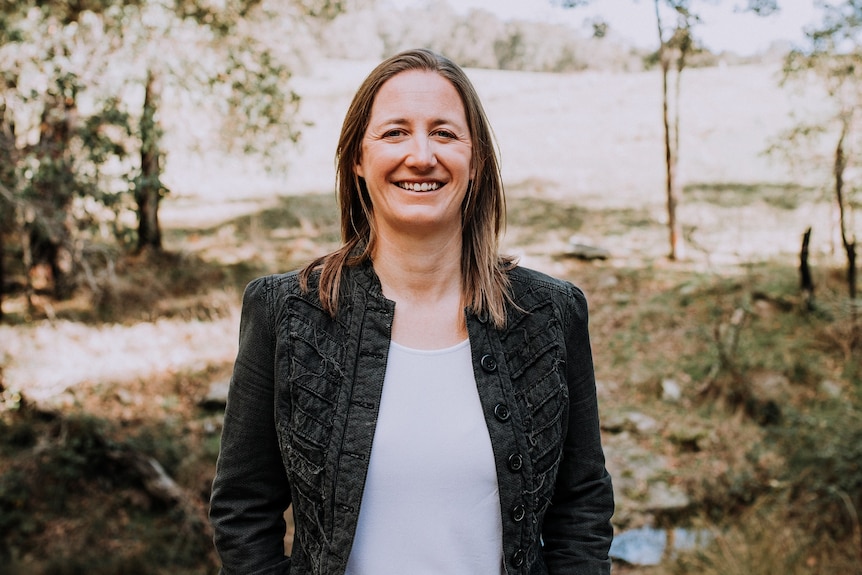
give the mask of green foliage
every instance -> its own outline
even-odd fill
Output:
[[[282,62],[270,51],[241,38],[230,42],[227,50],[224,68],[217,81],[231,88],[223,104],[225,117],[223,138],[229,150],[239,145],[243,154],[257,154],[274,160],[284,153],[285,144],[295,144],[300,138],[299,128],[294,120],[299,108],[300,96],[294,91],[286,88],[292,75],[288,66]]]
[[[832,534],[835,538],[847,538],[860,528],[858,518],[862,505],[862,412],[858,392],[852,401],[833,401],[814,405],[810,410],[793,413],[787,426],[775,431],[776,438],[786,454],[788,465],[785,479],[790,485],[795,509],[809,520],[813,531]]]
[[[21,470],[11,470],[0,476],[0,561],[7,550],[5,543],[8,538],[16,536],[31,534],[38,529],[38,523],[34,519],[29,504],[29,500],[31,496],[30,475]]]
[[[150,502],[147,494],[141,491],[137,474],[123,465],[118,453],[133,451],[161,459],[174,469],[187,455],[187,447],[174,426],[167,425],[143,429],[129,438],[116,440],[117,429],[105,420],[82,415],[59,417],[28,409],[3,413],[0,426],[0,454],[4,462],[0,476],[0,564],[16,568],[15,556],[32,555],[27,567],[19,567],[21,573],[39,573],[111,575],[117,573],[204,573],[210,569],[211,542],[205,528],[179,509],[168,509]],[[61,547],[51,545],[52,553],[46,553],[40,538],[50,526],[66,534]],[[111,552],[106,554],[105,544],[111,546]],[[33,438],[39,437],[38,448]]]
[[[117,193],[129,187],[110,183],[102,168],[110,164],[122,164],[126,158],[130,123],[117,98],[106,96],[90,83],[94,74],[98,75],[104,65],[96,39],[100,32],[89,3],[69,8],[72,12],[56,9],[61,3],[47,3],[36,9],[7,15],[9,28],[8,43],[0,45],[0,66],[4,71],[0,94],[0,151],[5,169],[0,171],[6,239],[14,246],[21,246],[25,265],[47,264],[51,266],[56,297],[68,297],[78,281],[80,258],[76,244],[103,222],[118,219],[109,207]]]
[[[521,197],[516,197],[508,200],[508,223],[513,226],[529,228],[538,228],[544,230],[557,230],[573,232],[581,228],[584,222],[584,209],[576,205],[562,205],[558,202],[544,199]]]
[[[777,0],[748,0],[747,7],[748,10],[762,16],[769,16],[777,12],[780,12],[780,7]]]
[[[293,68],[301,59],[295,49],[285,49],[284,38],[303,16],[330,19],[355,2],[320,0],[294,0],[276,5],[258,0],[234,0],[224,3],[190,0],[167,3],[146,1],[86,0],[74,2],[32,0],[24,3],[1,4],[0,60],[0,213],[5,243],[22,256],[23,267],[10,270],[28,280],[28,268],[45,262],[51,268],[56,296],[68,296],[84,281],[93,289],[95,281],[85,259],[91,241],[113,241],[123,250],[136,238],[125,223],[130,211],[136,211],[139,223],[136,236],[139,247],[162,248],[157,214],[159,200],[168,192],[161,180],[164,159],[161,90],[186,93],[219,111],[213,116],[224,119],[224,129],[218,131],[225,148],[269,156],[268,167],[283,168],[288,149],[299,139],[298,94],[289,87]],[[138,103],[136,93],[146,86],[147,94],[143,107]],[[177,57],[162,58],[166,50]]]
[[[724,207],[737,207],[753,205],[762,202],[774,207],[785,210],[795,210],[803,203],[816,198],[816,192],[809,188],[796,184],[771,184],[767,183],[755,184],[725,183],[690,183],[685,186],[684,197],[689,201],[698,201]]]

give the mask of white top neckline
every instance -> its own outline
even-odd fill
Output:
[[[420,355],[440,355],[457,352],[463,347],[469,345],[469,337],[460,342],[444,348],[439,348],[429,349],[408,347],[393,340],[390,341],[390,345],[397,350],[408,353]]]

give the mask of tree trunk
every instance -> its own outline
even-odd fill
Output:
[[[4,320],[3,303],[6,283],[5,258],[5,250],[4,231],[0,231],[0,322]],[[5,214],[0,215],[0,219],[4,218]]]
[[[842,125],[834,156],[834,174],[835,194],[839,215],[839,228],[842,242],[847,258],[847,271],[848,293],[851,300],[855,300],[857,292],[856,285],[856,264],[855,237],[851,237],[847,229],[847,212],[848,208],[844,194],[844,175],[847,165],[847,160],[844,145],[850,126],[849,113],[841,117]],[[855,301],[851,301],[851,308],[855,309]]]
[[[682,237],[676,215],[676,211],[678,203],[678,195],[676,178],[677,160],[677,151],[674,146],[675,136],[673,136],[670,118],[669,85],[670,55],[664,36],[659,6],[659,0],[654,0],[659,40],[659,55],[662,77],[662,114],[664,133],[666,172],[666,187],[669,239],[670,246],[669,259],[676,260],[680,257]]]
[[[809,265],[809,246],[812,228],[808,227],[803,236],[802,244],[800,252],[800,286],[807,310],[811,311],[814,307],[814,284]]]
[[[22,228],[22,234],[29,235],[29,247],[32,258],[31,266],[27,268],[28,275],[32,270],[32,266],[44,263],[50,267],[53,294],[56,299],[63,300],[72,297],[75,287],[75,261],[70,247],[74,233],[70,207],[77,192],[70,183],[75,180],[73,163],[70,150],[78,104],[74,99],[58,93],[53,95],[47,102],[41,118],[39,147],[46,173],[41,175],[35,187],[36,199],[34,203],[39,211],[26,215],[27,227]],[[62,88],[66,85],[59,82],[58,87]]]
[[[844,144],[850,128],[850,112],[841,115],[841,130],[834,154],[834,180],[836,201],[839,213],[839,226],[842,242],[847,258],[847,264],[846,275],[850,305],[852,332],[851,348],[855,349],[859,343],[857,302],[856,243],[855,235],[847,231],[847,212],[848,208],[844,194],[844,175],[847,165],[847,159]]]
[[[35,308],[33,300],[34,292],[31,273],[33,269],[34,263],[31,241],[31,234],[29,230],[35,218],[32,209],[27,208],[19,210],[17,215],[18,219],[18,228],[21,232],[22,257],[25,271],[25,296],[27,305],[26,312],[28,320],[33,315]]]
[[[161,231],[158,216],[159,203],[163,192],[163,187],[160,180],[161,171],[160,128],[156,116],[160,105],[161,87],[159,79],[154,72],[149,71],[146,79],[144,104],[141,122],[141,174],[135,193],[138,211],[138,251],[149,249],[161,252],[162,246]]]

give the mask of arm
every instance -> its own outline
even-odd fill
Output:
[[[249,283],[244,295],[240,327],[239,350],[233,371],[225,414],[220,450],[211,498],[210,517],[214,530],[214,542],[223,564],[221,573],[225,575],[284,574],[289,573],[289,560],[284,555],[285,524],[283,515],[291,500],[289,486],[281,458],[274,420],[274,339],[265,277]]]
[[[571,285],[571,295],[567,306],[564,326],[566,341],[566,379],[569,392],[568,421],[561,460],[552,501],[544,520],[543,538],[544,544],[543,553],[549,573],[553,575],[600,575],[610,573],[609,550],[613,534],[610,522],[614,507],[611,479],[606,469],[600,434],[595,379],[588,330],[588,316],[586,299],[579,289]]]

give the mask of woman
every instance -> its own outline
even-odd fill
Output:
[[[585,298],[574,285],[519,267],[497,252],[504,215],[503,187],[488,122],[476,93],[463,71],[449,60],[426,50],[411,50],[384,61],[364,81],[347,112],[337,150],[337,185],[341,211],[342,247],[298,272],[261,278],[249,284],[244,295],[239,348],[226,409],[221,450],[212,494],[211,517],[224,574],[266,573],[375,575],[398,574],[608,574],[613,494],[601,447]],[[296,529],[291,558],[284,557],[284,511],[292,502]]]

